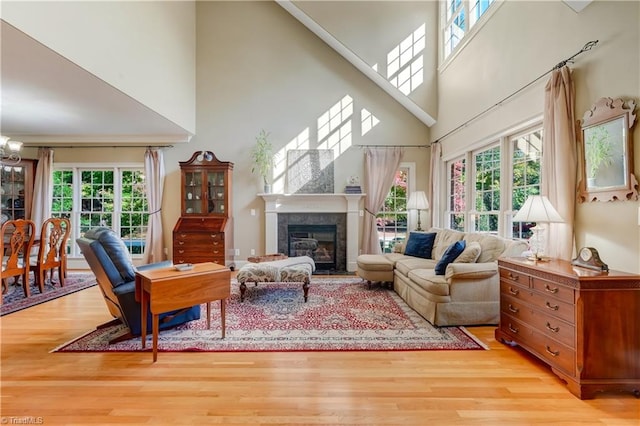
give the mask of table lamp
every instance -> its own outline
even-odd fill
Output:
[[[513,218],[513,222],[536,222],[535,226],[531,228],[532,235],[528,242],[533,253],[530,260],[544,260],[543,256],[544,252],[545,244],[544,228],[539,226],[540,223],[555,223],[564,222],[563,218],[560,216],[546,196],[538,195],[530,195],[526,200],[524,204]]]
[[[421,210],[425,210],[429,208],[429,204],[426,195],[424,191],[413,191],[410,195],[409,199],[407,203],[407,210],[418,210],[418,218],[416,231],[422,231],[421,224]]]

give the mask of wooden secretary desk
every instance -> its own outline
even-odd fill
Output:
[[[181,171],[181,215],[173,229],[173,264],[212,262],[222,265],[233,262],[233,256],[229,252],[233,246],[232,205],[231,199],[232,189],[232,177],[233,163],[219,161],[211,151],[196,151],[188,161],[179,162]]]
[[[500,258],[498,262],[500,277],[500,324],[495,333],[496,340],[515,343],[548,364],[556,375],[566,382],[570,392],[582,399],[593,398],[597,392],[612,391],[629,391],[640,396],[640,276],[618,271],[598,271],[576,266],[565,260],[533,261],[522,258]]]

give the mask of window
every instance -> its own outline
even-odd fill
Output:
[[[524,203],[528,195],[540,193],[542,146],[542,131],[540,125],[518,134],[505,135],[487,146],[468,152],[463,156],[446,162],[447,178],[447,206],[445,226],[451,229],[468,232],[485,232],[512,238],[528,238],[531,234],[532,223],[512,223],[511,218]],[[465,165],[473,164],[471,170]]]
[[[443,0],[441,4],[442,15],[441,20],[441,27],[443,35],[443,51],[444,59],[448,58],[471,28],[476,24],[494,2],[494,0]]]
[[[110,168],[98,167],[82,168],[58,166],[53,174],[53,188],[52,215],[70,218],[72,224],[70,242],[83,235],[88,229],[98,226],[104,226],[114,229],[124,241],[132,257],[139,257],[143,254],[148,222],[148,206],[145,193],[144,175],[142,167],[114,167]],[[74,244],[70,244],[70,256],[81,256]]]
[[[541,130],[537,130],[522,136],[516,137],[511,140],[512,156],[512,193],[511,210],[515,212],[520,209],[529,195],[535,195],[540,194],[540,184],[542,145],[542,134]],[[512,236],[516,238],[529,238],[531,234],[530,228],[534,225],[531,223],[515,222],[512,226]]]
[[[449,228],[460,231],[464,231],[465,227],[465,214],[466,210],[465,193],[466,193],[465,186],[466,171],[465,166],[465,159],[458,159],[450,163],[448,169],[449,191]]]
[[[474,232],[483,232],[498,233],[498,222],[500,214],[500,180],[501,154],[499,145],[474,154],[475,185],[474,202]]]
[[[391,253],[395,244],[404,241],[407,235],[407,211],[406,207],[408,198],[408,182],[409,170],[402,166],[396,173],[394,182],[386,198],[381,211],[376,215],[378,232],[381,248],[384,253]]]

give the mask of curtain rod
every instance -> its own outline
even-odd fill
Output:
[[[102,148],[100,149],[109,148],[173,148],[175,145],[95,145],[93,144],[84,146],[74,145],[29,145],[25,143],[23,146],[26,148],[53,148],[51,149],[59,148],[63,148],[67,149],[78,148],[82,149],[89,148]]]
[[[462,124],[450,131],[432,143],[438,143],[452,134],[458,131],[469,124],[493,109],[519,93],[535,83],[543,77],[557,69],[560,69],[568,63],[574,63],[574,58],[581,54],[590,50],[598,44],[599,40],[594,40],[586,43],[582,48],[582,49],[570,57],[562,61],[546,72],[506,97],[488,108],[482,111]]]
[[[353,145],[353,146],[361,148],[373,147],[390,148],[396,147],[419,148],[428,148],[432,145],[428,144],[424,145],[381,145],[355,144],[357,145]]]

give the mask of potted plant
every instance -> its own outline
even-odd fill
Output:
[[[256,137],[256,143],[251,153],[254,164],[252,169],[252,173],[257,173],[262,177],[264,185],[264,193],[271,193],[271,184],[269,181],[269,177],[273,170],[275,154],[273,152],[273,147],[271,143],[268,139],[269,134],[263,130]]]
[[[589,187],[595,186],[596,175],[601,168],[610,166],[613,163],[612,148],[609,138],[609,134],[607,130],[604,126],[597,126],[591,133],[588,138],[586,143],[585,150],[587,173],[587,181]]]

